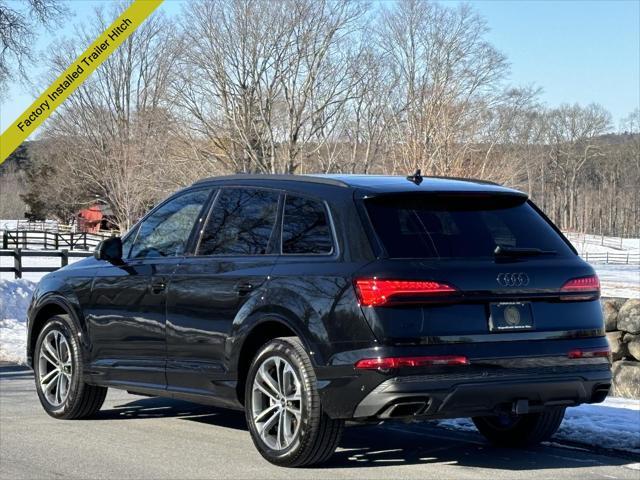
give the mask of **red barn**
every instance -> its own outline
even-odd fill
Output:
[[[95,204],[87,208],[80,210],[77,215],[78,228],[80,232],[93,233],[99,233],[101,222],[103,218],[103,214],[100,205]]]

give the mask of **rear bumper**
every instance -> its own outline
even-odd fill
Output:
[[[334,357],[329,365],[316,367],[317,384],[324,411],[332,418],[370,420],[399,417],[452,418],[491,414],[510,409],[519,401],[520,409],[525,407],[531,412],[554,406],[567,406],[601,402],[611,386],[611,372],[608,358],[569,359],[567,353],[574,349],[607,348],[606,337],[591,338],[529,342],[479,343],[425,346],[379,347],[365,350],[350,351]],[[377,357],[443,355],[464,355],[470,360],[470,365],[398,369],[390,371],[357,370],[353,367],[358,359]],[[399,404],[413,402],[417,405],[400,408],[392,408]]]
[[[512,371],[493,376],[458,376],[451,378],[429,375],[394,377],[383,382],[360,401],[353,412],[353,419],[426,418],[451,418],[489,415],[507,411],[518,413],[529,413],[560,406],[573,406],[585,403],[596,403],[602,401],[608,393],[611,385],[611,374],[607,365],[596,369],[592,368],[579,371],[550,374],[531,375]]]

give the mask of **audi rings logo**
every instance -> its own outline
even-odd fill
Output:
[[[528,275],[524,273],[500,273],[496,279],[499,284],[504,287],[520,287],[527,286],[530,281]]]

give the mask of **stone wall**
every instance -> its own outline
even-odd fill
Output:
[[[612,370],[613,374],[613,388],[612,395],[623,397],[640,399],[640,299],[633,299],[604,298],[602,302],[607,337],[611,348],[613,364]]]

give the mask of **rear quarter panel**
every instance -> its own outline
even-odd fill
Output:
[[[318,366],[327,365],[333,355],[345,351],[375,346],[376,340],[363,316],[353,289],[351,278],[352,272],[362,265],[358,263],[336,263],[320,259],[282,256],[277,262],[265,291],[265,303],[261,310],[266,315],[278,316],[287,319],[309,349],[314,364]]]

